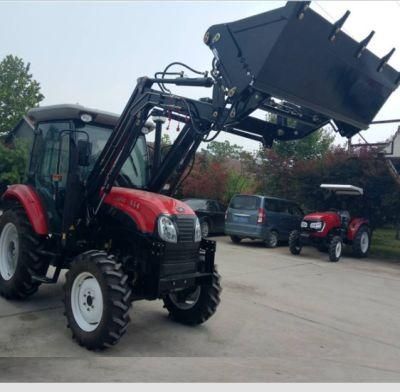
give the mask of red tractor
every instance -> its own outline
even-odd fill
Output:
[[[117,343],[127,329],[132,301],[161,299],[173,319],[184,324],[196,325],[204,322],[214,314],[220,301],[220,277],[214,264],[215,242],[201,238],[200,222],[190,207],[172,197],[193,166],[196,151],[202,142],[213,140],[220,131],[252,139],[269,148],[275,140],[292,140],[302,138],[331,123],[342,136],[350,137],[368,126],[399,82],[399,73],[387,64],[389,55],[381,59],[366,49],[368,39],[358,43],[340,30],[343,18],[333,25],[309,8],[309,2],[289,2],[283,7],[245,19],[210,27],[203,39],[214,55],[211,72],[200,72],[182,63],[172,63],[152,77],[139,78],[135,89],[120,116],[72,105],[37,108],[29,111],[27,121],[33,127],[26,179],[1,189],[0,246],[0,294],[7,299],[23,299],[35,293],[41,284],[56,283],[62,269],[67,269],[64,291],[65,313],[74,338],[82,345],[90,349],[104,348]],[[162,123],[160,116],[182,124],[180,132],[168,150],[162,150]],[[196,99],[176,95],[167,86],[213,88],[210,97]],[[275,114],[279,122],[269,121],[267,116],[250,116],[257,110]],[[184,75],[183,69],[197,76],[191,77]],[[156,123],[155,128],[148,122],[151,118]]]
[[[338,204],[338,196],[342,198],[340,208],[331,208],[327,211],[323,212],[315,212],[307,215],[302,219],[300,230],[296,230],[291,233],[289,240],[289,247],[292,254],[299,255],[304,245],[312,245],[323,251],[327,249],[330,261],[335,262],[339,261],[345,244],[352,246],[353,254],[357,257],[367,257],[370,248],[372,231],[368,219],[360,217],[352,217],[347,209],[344,209],[345,201],[348,197],[362,197],[364,192],[362,188],[357,187],[350,185],[326,184],[322,184],[320,188],[331,191],[330,204]]]

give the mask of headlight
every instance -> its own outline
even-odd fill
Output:
[[[196,218],[195,225],[195,232],[194,241],[197,242],[201,241],[202,237],[200,222],[198,218]]]
[[[301,224],[301,228],[307,228],[308,226],[307,222],[306,221],[302,221]]]
[[[161,239],[167,242],[176,243],[177,243],[177,231],[175,226],[173,222],[169,217],[165,216],[160,216],[158,220],[158,232]]]
[[[323,222],[313,222],[311,223],[310,224],[310,228],[318,230],[321,230],[323,226]]]

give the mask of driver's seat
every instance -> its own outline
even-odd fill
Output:
[[[347,229],[348,226],[350,222],[350,214],[348,210],[339,210],[338,213],[341,219],[341,223],[343,228]]]

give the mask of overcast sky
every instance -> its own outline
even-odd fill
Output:
[[[117,113],[121,112],[132,91],[139,76],[147,75],[151,76],[172,61],[182,61],[202,70],[210,69],[212,54],[203,41],[203,36],[208,27],[214,24],[232,21],[285,5],[282,1],[231,2],[226,1],[212,2],[189,1],[185,2],[171,1],[103,2],[19,1],[15,2],[0,2],[0,59],[8,54],[14,54],[31,63],[31,69],[35,77],[41,84],[45,99],[42,104],[76,103]],[[376,33],[368,48],[379,56],[384,56],[393,46],[398,48],[389,63],[400,71],[400,1],[345,2],[341,1],[317,1],[311,7],[331,22],[337,19],[348,9],[352,12],[344,27],[345,32],[360,41],[373,29]],[[375,119],[400,118],[400,89],[397,89]],[[368,141],[381,141],[392,135],[397,125],[384,125],[362,132]],[[257,143],[222,133],[217,140],[229,140],[244,146],[248,150],[257,149]],[[197,92],[192,89],[186,95],[196,98],[209,94],[205,91]],[[170,130],[173,139],[176,132]],[[338,137],[342,143],[346,140]]]

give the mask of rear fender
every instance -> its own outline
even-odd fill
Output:
[[[34,188],[27,185],[19,184],[9,186],[2,196],[1,199],[2,202],[17,201],[23,206],[34,231],[39,235],[47,235],[49,231],[48,228],[48,221],[46,212],[40,199]]]
[[[366,225],[369,229],[369,220],[364,218],[353,218],[350,222],[348,228],[347,234],[347,238],[349,241],[353,241],[357,233],[361,226]]]

